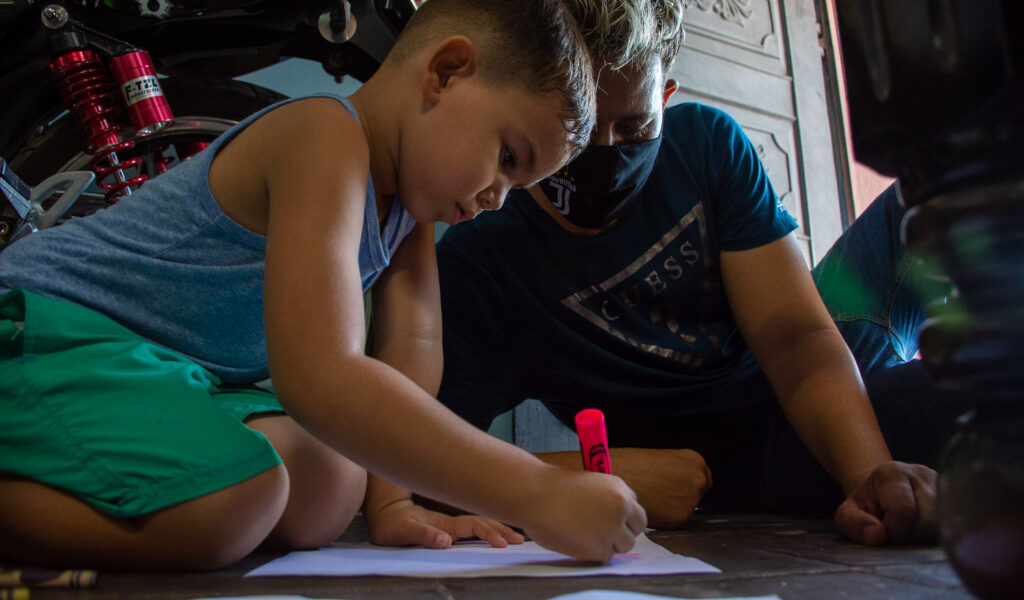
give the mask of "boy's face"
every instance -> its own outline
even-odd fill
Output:
[[[398,178],[403,205],[418,222],[442,221],[451,224],[473,218],[483,210],[497,210],[511,188],[527,186],[552,173],[570,158],[569,152],[558,93],[539,95],[512,85],[498,87],[481,82],[478,77],[453,78],[442,92],[438,101],[424,110],[416,125],[407,129],[403,136]]]

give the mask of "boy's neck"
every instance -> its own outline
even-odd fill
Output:
[[[380,69],[349,98],[358,112],[360,124],[366,137],[370,155],[370,174],[373,180],[378,197],[392,197],[398,192],[397,171],[397,159],[400,138],[399,134],[402,117],[401,93],[394,93],[395,88],[387,84],[388,74],[382,72],[385,68],[383,64]]]

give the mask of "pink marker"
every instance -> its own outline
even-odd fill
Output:
[[[580,411],[575,417],[575,421],[577,432],[580,442],[584,468],[589,471],[611,474],[611,470],[604,416],[602,411],[590,408]]]

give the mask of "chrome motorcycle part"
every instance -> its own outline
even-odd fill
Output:
[[[95,180],[95,174],[90,171],[70,171],[55,174],[32,189],[28,212],[24,215],[20,226],[11,234],[9,242],[15,241],[26,235],[51,226],[64,216],[85,190]],[[55,201],[48,202],[55,194],[59,194]]]
[[[65,7],[57,4],[52,4],[45,7],[41,13],[41,20],[44,26],[50,29],[55,30],[65,26],[69,21],[70,17]]]

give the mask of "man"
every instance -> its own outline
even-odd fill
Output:
[[[594,406],[606,412],[613,470],[635,489],[653,527],[678,527],[697,505],[723,511],[835,512],[836,525],[852,539],[871,545],[934,538],[935,471],[928,467],[952,433],[956,416],[968,410],[967,400],[934,389],[914,356],[924,300],[943,294],[937,283],[917,285],[897,234],[903,213],[893,188],[882,195],[810,274],[793,236],[796,224],[779,203],[752,145],[732,119],[720,111],[693,103],[665,108],[677,84],[666,77],[682,39],[682,0],[568,0],[599,64],[598,124],[588,149],[564,169],[535,186],[511,194],[504,209],[449,229],[438,248],[444,318],[445,369],[439,400],[480,428],[527,398],[539,399],[568,425],[577,410]],[[541,455],[551,464],[580,467],[576,453]]]

